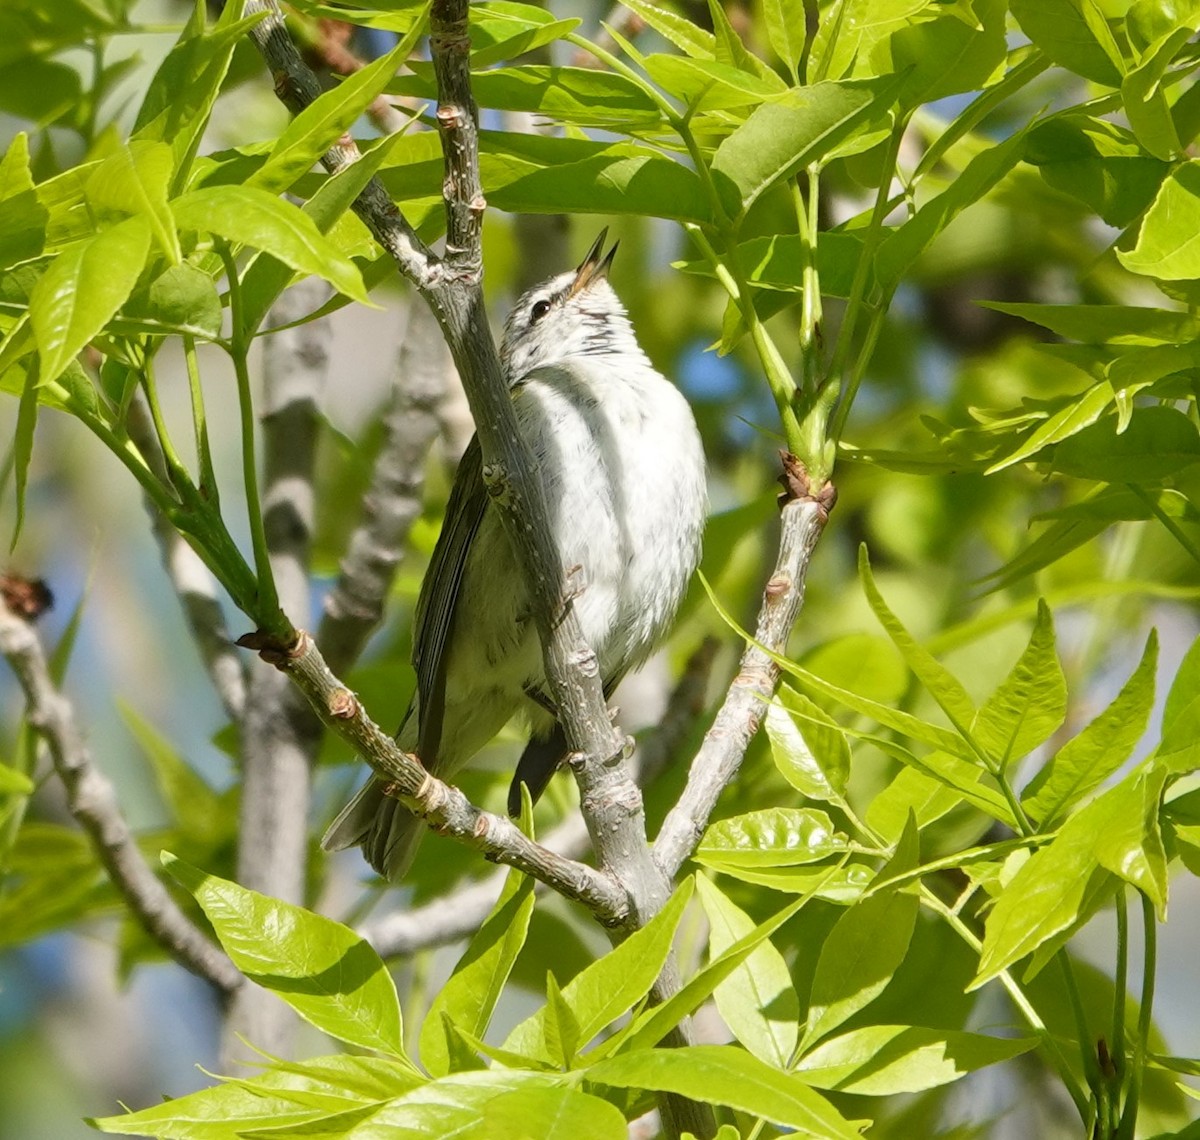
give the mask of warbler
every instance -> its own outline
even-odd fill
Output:
[[[500,353],[520,431],[533,456],[563,567],[564,591],[597,658],[606,696],[658,646],[668,631],[699,558],[707,505],[705,462],[700,438],[686,398],[650,364],[608,279],[616,244],[605,255],[606,228],[577,269],[550,279],[522,296],[506,321]],[[478,437],[471,441],[456,472],[441,530],[415,608],[413,644],[417,689],[396,738],[402,748],[416,755],[429,772],[448,782],[518,711],[526,714],[533,732],[513,777],[507,808],[519,815],[523,782],[536,800],[567,753],[566,738],[547,697],[542,652],[528,592],[499,512],[485,489]],[[370,779],[330,826],[322,843],[330,851],[359,844],[377,872],[394,881],[407,870],[426,825]]]

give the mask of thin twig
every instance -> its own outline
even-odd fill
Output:
[[[758,618],[754,644],[748,645],[723,703],[693,762],[683,794],[668,814],[654,845],[654,858],[664,874],[673,877],[698,844],[720,794],[735,775],[779,681],[779,667],[759,645],[781,655],[804,599],[806,575],[810,558],[823,531],[836,497],[831,484],[814,492],[798,459],[784,454],[786,500],[781,513],[781,539],[775,568],[766,586]]]
[[[42,644],[31,624],[13,614],[6,603],[0,598],[0,652],[5,656],[25,694],[28,722],[45,741],[56,771],[65,786],[71,813],[87,835],[109,877],[141,925],[172,958],[228,996],[243,988],[244,978],[227,956],[207,939],[178,906],[143,857],[122,814],[112,782],[95,768],[70,702],[53,684]]]
[[[438,409],[447,391],[450,362],[436,322],[422,298],[413,296],[389,409],[384,419],[385,438],[373,470],[362,521],[351,536],[337,581],[327,597],[317,639],[332,671],[342,673],[356,661],[370,635],[380,621],[411,526],[421,513],[425,468],[429,450],[439,431]]]

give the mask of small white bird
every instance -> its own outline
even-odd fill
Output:
[[[657,647],[670,626],[698,560],[707,506],[704,457],[698,432],[686,399],[652,365],[638,344],[625,311],[607,279],[616,245],[603,257],[604,229],[580,267],[526,292],[506,321],[501,356],[521,432],[534,457],[562,562],[584,638],[597,654],[606,695]],[[448,781],[519,711],[526,713],[534,729],[510,788],[509,811],[518,815],[523,781],[536,801],[567,752],[566,737],[547,706],[542,652],[526,589],[497,508],[491,505],[482,477],[481,450],[475,437],[460,462],[439,538],[416,605],[413,656],[418,688],[396,738],[436,776]],[[372,779],[341,812],[323,838],[328,851],[361,844],[372,867],[393,881],[408,868],[425,825]]]

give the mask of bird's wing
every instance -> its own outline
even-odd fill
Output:
[[[413,663],[416,671],[419,701],[419,730],[417,750],[422,763],[431,770],[436,766],[443,725],[448,642],[469,552],[487,507],[488,495],[483,481],[481,450],[477,437],[473,437],[460,462],[446,509],[443,527],[424,578],[414,614]]]

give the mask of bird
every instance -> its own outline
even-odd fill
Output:
[[[636,338],[629,316],[608,280],[617,244],[605,254],[606,226],[576,269],[550,278],[522,295],[506,321],[499,354],[520,432],[531,453],[564,569],[564,592],[597,659],[607,699],[625,674],[644,662],[667,635],[699,559],[707,508],[706,473],[702,443],[689,404],[677,387],[654,368]],[[448,781],[518,713],[526,714],[532,733],[514,774],[508,797],[509,814],[520,814],[523,783],[536,803],[569,749],[546,692],[543,657],[530,597],[499,512],[485,488],[481,448],[476,435],[462,457],[449,496],[445,516],[414,610],[413,655],[417,686],[395,739],[438,778]],[[371,777],[324,833],[323,846],[332,851],[359,845],[372,868],[391,881],[399,880],[410,866],[426,825]]]

